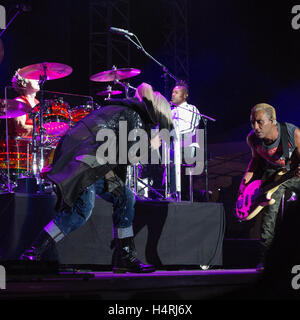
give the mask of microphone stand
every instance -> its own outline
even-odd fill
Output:
[[[124,34],[125,37],[132,43],[136,46],[138,50],[142,51],[145,55],[153,61],[160,67],[161,67],[163,71],[164,85],[164,95],[167,96],[167,75],[173,79],[177,82],[178,81],[174,75],[170,73],[166,67],[147,52],[143,47],[137,36],[134,34],[132,35],[136,38],[137,42],[131,39],[129,35],[128,34]],[[167,172],[166,177],[166,198],[169,198],[170,192],[170,165],[169,161],[166,165]]]
[[[208,150],[207,145],[208,147],[207,140],[207,125],[208,121],[212,121],[214,122],[217,120],[210,117],[200,113],[201,119],[203,120],[204,128],[204,163],[205,181],[205,198],[207,202],[209,202],[208,177]]]
[[[0,35],[0,39],[2,36],[9,26],[21,12],[21,10],[18,10],[12,18],[8,23],[5,28],[1,31]]]
[[[124,34],[125,37],[132,43],[136,46],[138,50],[142,51],[145,55],[151,59],[158,65],[161,67],[164,73],[163,74],[165,86],[165,97],[167,94],[167,74],[177,82],[178,81],[174,75],[169,72],[165,66],[158,61],[145,50],[142,45],[137,36],[134,33],[133,35],[137,40],[138,44],[133,40],[132,40],[128,34]],[[201,118],[203,119],[204,127],[204,151],[205,159],[204,163],[205,177],[205,185],[206,197],[206,201],[209,201],[208,186],[208,160],[207,139],[207,125],[208,121],[212,121],[214,122],[217,120],[210,117],[200,113]],[[170,192],[170,166],[171,165],[167,164],[167,180],[166,178],[167,188],[166,193],[169,194]]]
[[[2,30],[0,34],[0,39],[4,33],[10,25],[16,18],[20,13],[25,12],[31,11],[31,8],[23,4],[20,4],[15,7],[18,9],[17,11],[11,19],[6,25],[6,27]]]
[[[138,43],[131,39],[129,35],[125,34],[124,36],[137,47],[137,49],[141,51],[148,57],[152,60],[163,69],[163,75],[165,83],[165,93],[163,94],[167,95],[166,88],[166,83],[167,81],[166,76],[168,75],[176,81],[178,81],[174,75],[169,72],[167,68],[163,64],[158,61],[145,50],[142,45],[137,36],[133,34],[133,36],[137,39]]]

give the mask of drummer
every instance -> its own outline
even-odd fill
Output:
[[[11,81],[13,87],[19,95],[14,99],[27,104],[33,108],[39,103],[39,100],[35,98],[37,93],[40,89],[39,82],[38,80],[32,80],[23,78],[19,73],[19,68],[15,73]],[[8,130],[9,136],[14,137],[31,137],[33,130],[33,120],[29,118],[29,114],[26,114],[15,118],[9,119]]]

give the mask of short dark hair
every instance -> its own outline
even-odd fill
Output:
[[[183,80],[178,80],[180,81],[177,81],[175,86],[182,87],[183,89],[184,95],[185,93],[187,97],[189,94],[189,88],[187,83]]]

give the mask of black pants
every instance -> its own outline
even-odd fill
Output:
[[[280,231],[280,225],[282,218],[281,212],[282,198],[288,189],[289,190],[295,192],[298,198],[300,197],[300,178],[295,177],[290,179],[284,183],[273,193],[272,197],[275,201],[275,203],[264,208],[261,212],[262,216],[261,229],[261,237],[260,241],[261,245],[261,259],[264,260],[265,254],[269,250],[274,238],[275,234]],[[276,171],[273,169],[268,169],[265,174],[265,177],[269,177]],[[282,215],[289,214],[285,210]]]

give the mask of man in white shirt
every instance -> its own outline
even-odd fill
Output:
[[[188,94],[188,89],[187,85],[183,82],[179,82],[173,89],[172,94],[172,102],[175,106],[172,111],[173,122],[175,122],[181,135],[195,135],[198,126],[200,121],[200,114],[198,110],[194,105],[188,104],[187,100]],[[199,147],[198,143],[190,143],[190,141],[185,141],[187,142],[182,146],[187,147]],[[184,144],[184,139],[182,139],[182,140]]]
[[[175,129],[176,129],[180,136],[182,152],[181,152],[183,165],[188,158],[193,158],[196,153],[196,149],[194,148],[199,148],[199,144],[197,142],[193,142],[193,136],[195,139],[196,129],[198,128],[200,120],[200,112],[195,106],[188,103],[187,100],[189,92],[188,91],[188,85],[182,81],[177,83],[172,92],[172,97],[171,101],[174,107],[172,111],[172,117]],[[174,171],[171,166],[171,184],[170,188],[171,193],[174,193],[176,189],[174,179]],[[183,176],[182,184],[185,184],[185,180]],[[181,190],[185,189],[189,188],[182,188],[181,186]],[[174,160],[176,156],[176,150],[175,153]]]

